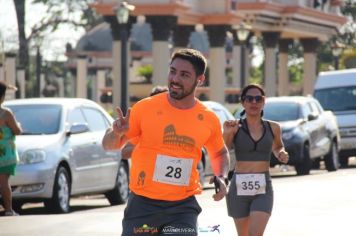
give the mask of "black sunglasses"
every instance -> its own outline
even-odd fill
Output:
[[[255,96],[249,95],[245,95],[243,99],[243,101],[247,101],[247,102],[251,103],[255,100],[256,103],[259,103],[263,101],[264,96],[259,95]]]

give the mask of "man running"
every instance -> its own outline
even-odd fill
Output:
[[[225,177],[228,169],[229,155],[223,139],[219,120],[213,111],[204,106],[195,96],[195,89],[205,81],[206,60],[200,52],[193,49],[180,49],[173,54],[170,62],[168,78],[168,91],[139,101],[124,115],[120,108],[117,108],[118,117],[103,138],[103,145],[106,150],[114,150],[123,147],[128,140],[133,140],[136,145],[132,153],[132,163],[130,171],[130,187],[131,193],[124,214],[122,236],[153,234],[160,235],[197,235],[197,218],[201,209],[194,196],[202,191],[197,166],[201,158],[201,150],[203,146],[207,149],[214,174],[218,177],[220,191],[213,195],[214,200],[218,201],[224,198],[226,192]]]

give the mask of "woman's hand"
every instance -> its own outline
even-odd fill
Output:
[[[287,164],[289,160],[289,155],[285,150],[281,150],[278,154],[277,159],[281,162],[285,164]]]
[[[236,133],[238,129],[239,121],[235,120],[228,120],[224,122],[223,127],[223,136],[225,143],[228,148],[231,148],[234,136]]]

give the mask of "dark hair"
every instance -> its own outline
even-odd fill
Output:
[[[197,76],[203,75],[205,72],[207,65],[207,61],[203,54],[201,52],[194,49],[186,48],[182,49],[179,49],[173,53],[172,57],[171,58],[171,64],[177,58],[181,58],[181,59],[189,61],[192,64]]]
[[[7,84],[2,81],[0,81],[0,98],[4,97],[8,86],[7,85]]]
[[[150,96],[154,96],[155,95],[169,90],[168,89],[166,86],[162,86],[156,85],[158,86],[153,87],[151,92],[150,95]]]
[[[249,90],[254,88],[258,89],[261,93],[262,96],[265,96],[265,92],[261,85],[257,84],[250,84],[246,86],[242,89],[242,90],[240,98],[242,102],[245,100],[245,97],[247,93]],[[242,125],[242,118],[245,114],[245,110],[242,110],[240,113],[240,122]],[[264,112],[263,111],[262,109],[261,113],[261,117],[262,117]]]
[[[241,95],[240,97],[241,101],[244,101],[245,99],[245,97],[247,93],[249,90],[254,88],[258,89],[261,93],[262,96],[265,96],[265,92],[263,88],[262,89],[261,85],[257,84],[250,84],[246,86],[242,89]]]

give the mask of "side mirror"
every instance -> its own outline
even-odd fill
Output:
[[[316,120],[318,117],[318,115],[314,114],[309,114],[308,117],[308,121]]]
[[[84,123],[77,123],[72,125],[67,133],[67,137],[68,136],[72,134],[77,134],[87,132],[89,131],[89,128],[87,124],[86,123],[82,124]]]

